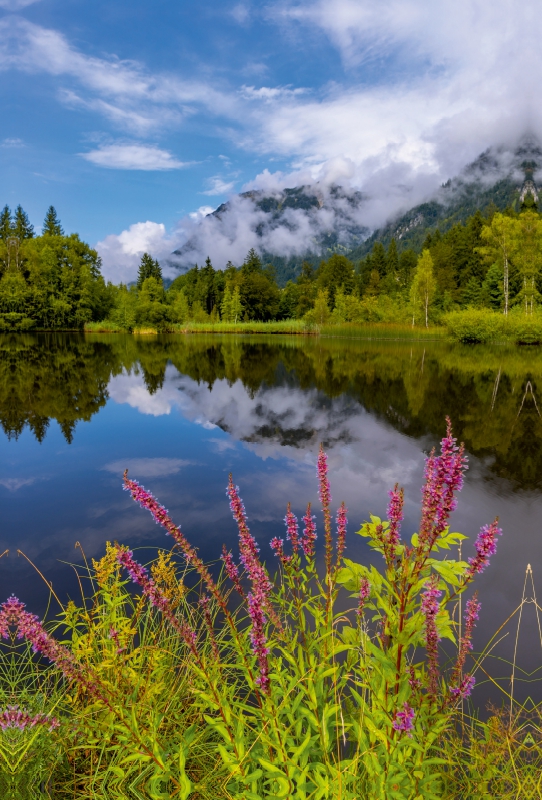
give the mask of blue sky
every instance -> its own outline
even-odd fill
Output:
[[[108,0],[0,0],[0,64],[3,74],[0,136],[1,203],[22,204],[38,228],[49,204],[54,204],[66,229],[99,246],[109,277],[129,277],[143,248],[162,256],[199,229],[203,208],[215,207],[235,192],[254,187],[271,189],[303,183],[339,183],[366,190],[375,202],[364,211],[369,227],[381,222],[387,213],[421,199],[489,145],[510,144],[529,127],[539,128],[529,103],[540,65],[538,16],[532,4],[498,0],[490,4],[469,0],[387,0],[283,0],[272,2]],[[241,236],[242,220],[236,220],[237,252],[252,240]],[[201,254],[211,246],[202,240]]]

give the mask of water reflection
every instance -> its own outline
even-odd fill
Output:
[[[224,542],[233,547],[237,536],[224,492],[230,469],[241,487],[253,530],[267,559],[271,537],[283,534],[281,522],[288,499],[299,516],[308,500],[317,503],[314,464],[320,440],[329,451],[333,496],[348,503],[351,533],[370,513],[385,514],[387,491],[397,480],[406,488],[405,535],[417,529],[424,454],[443,436],[445,415],[452,417],[455,432],[467,445],[471,464],[452,526],[472,536],[498,513],[504,532],[496,559],[478,581],[484,608],[477,635],[481,646],[520,602],[526,563],[531,562],[537,583],[542,556],[539,520],[542,509],[540,366],[539,350],[453,346],[444,343],[372,342],[296,337],[238,337],[194,336],[144,337],[105,335],[24,335],[0,336],[0,420],[6,435],[0,438],[0,552],[9,547],[11,556],[0,561],[1,596],[16,592],[39,614],[45,608],[48,592],[16,549],[24,551],[52,581],[59,595],[77,594],[78,587],[64,563],[82,559],[74,544],[79,541],[88,557],[101,555],[106,540],[116,539],[151,555],[169,544],[159,529],[119,490],[124,467],[161,498],[205,559],[216,559]],[[523,613],[519,644],[521,667],[528,673],[538,668],[541,653],[532,646],[538,635],[533,605]],[[347,540],[349,557],[367,559],[367,548],[352,532]],[[515,635],[513,629],[492,655],[509,659]],[[491,672],[509,683],[509,664],[495,660]]]
[[[472,348],[435,343],[430,345],[307,338],[225,338],[198,336],[168,337],[33,335],[0,336],[0,422],[7,436],[17,438],[27,426],[39,441],[44,440],[51,418],[57,421],[66,440],[71,443],[78,420],[88,420],[104,406],[109,395],[153,415],[167,414],[173,404],[197,407],[208,421],[244,441],[303,448],[323,439],[328,446],[352,438],[351,422],[363,409],[390,424],[407,436],[439,438],[445,414],[453,416],[454,428],[471,453],[484,459],[489,475],[509,480],[510,488],[539,489],[542,478],[542,428],[538,390],[542,365],[538,351],[525,348]],[[185,379],[174,388],[165,381],[168,366]]]

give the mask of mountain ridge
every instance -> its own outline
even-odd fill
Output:
[[[542,149],[535,140],[527,138],[513,150],[489,147],[455,177],[445,182],[432,196],[408,209],[396,213],[384,224],[373,230],[363,222],[364,208],[371,199],[367,193],[334,184],[327,186],[318,183],[269,191],[253,190],[239,194],[222,204],[205,218],[206,224],[214,224],[227,229],[229,218],[237,208],[251,215],[252,228],[263,260],[274,267],[280,285],[299,275],[303,261],[316,265],[334,253],[340,253],[357,262],[368,254],[377,240],[387,247],[394,237],[400,252],[409,248],[419,251],[428,233],[438,229],[443,233],[457,223],[464,222],[477,211],[486,212],[492,208],[501,211],[510,206],[519,208],[522,190],[529,181],[536,191],[535,177],[542,164]],[[273,240],[286,235],[294,239],[301,229],[307,245],[303,251],[283,256],[272,246]],[[173,254],[182,262],[195,248],[190,239]]]

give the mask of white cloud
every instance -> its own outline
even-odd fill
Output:
[[[237,3],[231,10],[231,16],[240,24],[246,23],[250,16],[250,9],[247,3]]]
[[[102,272],[107,280],[127,282],[133,281],[137,276],[137,270],[142,254],[148,252],[155,258],[159,259],[169,255],[174,248],[177,240],[173,240],[167,235],[165,225],[150,221],[135,223],[118,235],[112,234],[96,244],[96,248],[102,259]]]
[[[215,115],[235,115],[234,108],[240,105],[235,92],[222,92],[210,81],[193,80],[167,73],[152,74],[143,64],[133,60],[122,60],[113,55],[101,58],[89,56],[73,47],[59,31],[42,27],[16,16],[11,16],[0,20],[0,69],[16,69],[30,73],[45,73],[63,81],[74,81],[78,87],[59,85],[59,97],[62,102],[74,106],[78,105],[96,111],[118,125],[136,134],[179,124],[184,118],[204,109]]]
[[[167,476],[176,474],[183,468],[193,463],[187,460],[163,457],[164,458],[157,457],[153,458],[130,458],[109,463],[102,467],[102,470],[121,476],[126,468],[133,478],[137,479],[138,476],[143,478]]]
[[[223,180],[220,176],[215,176],[208,179],[208,183],[211,187],[201,193],[210,196],[228,194],[232,191],[235,186],[235,182],[233,181],[228,182]]]
[[[0,142],[0,146],[3,148],[20,148],[25,146],[23,140],[19,138],[6,138]]]
[[[40,1],[41,0],[0,0],[0,8],[3,8],[9,11],[17,11],[22,9],[28,6]]]
[[[11,492],[15,492],[24,487],[34,484],[37,478],[32,477],[30,478],[12,478],[0,479],[0,485],[4,486],[7,490]]]
[[[169,152],[152,145],[134,144],[113,144],[101,146],[95,150],[85,153],[79,153],[83,158],[99,166],[114,169],[122,169],[152,171],[158,171],[176,169],[186,167],[187,163],[182,162],[177,159]]]

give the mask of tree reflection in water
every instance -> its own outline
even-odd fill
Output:
[[[321,398],[341,398],[385,420],[396,429],[415,438],[440,436],[445,415],[451,415],[457,436],[464,441],[469,452],[485,459],[490,474],[510,480],[515,488],[538,489],[542,480],[541,361],[538,348],[466,346],[442,343],[384,342],[308,337],[224,337],[204,335],[155,336],[56,334],[17,334],[0,336],[0,423],[8,438],[18,437],[27,426],[41,442],[52,419],[57,421],[67,441],[71,443],[78,420],[89,420],[107,403],[109,380],[123,372],[141,374],[151,396],[163,387],[168,364],[194,381],[212,388],[216,381],[241,382],[253,399],[259,391],[274,387],[319,391]],[[322,431],[291,427],[279,415],[268,412],[252,435],[260,440],[268,438],[297,447]]]

